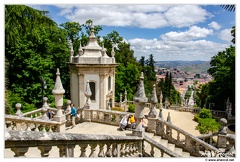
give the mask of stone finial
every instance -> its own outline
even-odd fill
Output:
[[[54,89],[53,88],[52,92],[54,95],[57,94],[64,94],[65,92],[65,90],[64,90],[61,82],[59,68],[57,68],[56,79]]]
[[[162,110],[164,109],[160,108],[158,117],[162,119],[163,119]]]
[[[17,110],[15,114],[17,116],[22,117],[23,114],[20,109],[21,109],[21,104],[19,103],[18,102],[15,106]]]
[[[115,55],[114,46],[112,46],[111,56],[114,57]]]
[[[78,48],[79,54],[79,56],[83,55],[83,51],[82,48],[81,43],[80,41],[79,50]]]
[[[46,97],[43,98],[44,103],[42,107],[42,111],[43,115],[41,119],[45,120],[49,120],[48,116],[47,115],[47,110],[50,108],[47,102],[48,98]]]
[[[168,111],[167,122],[171,123],[170,111],[169,113]]]
[[[91,35],[89,36],[94,37],[95,37],[94,31],[94,27],[93,22],[91,22],[90,27]]]
[[[157,103],[158,101],[156,93],[156,85],[154,83],[151,97],[151,103]]]
[[[122,93],[120,93],[120,102],[122,102]]]
[[[127,92],[125,88],[124,97],[124,101],[127,102]]]
[[[102,46],[101,54],[102,52],[102,57],[105,57],[106,55],[106,49],[104,47],[104,43]]]
[[[219,131],[219,134],[223,134],[226,135],[227,133],[227,123],[228,123],[226,119],[225,118],[221,118],[220,121],[221,127]]]
[[[148,102],[148,99],[145,94],[144,81],[144,79],[143,72],[141,72],[140,80],[137,92],[134,98],[132,99],[136,102],[143,102],[141,103],[145,102]]]

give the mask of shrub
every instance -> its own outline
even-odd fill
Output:
[[[129,104],[128,107],[128,112],[136,113],[135,112],[135,105],[133,104]]]
[[[200,109],[199,116],[201,118],[212,118],[212,115],[210,110],[205,108],[204,107],[201,111]]]
[[[112,107],[111,110],[116,111],[124,112],[124,109],[120,107]]]
[[[220,126],[220,125],[215,119],[209,118],[199,118],[198,121],[199,123],[197,127],[196,125],[196,130],[197,130],[202,134],[207,134],[213,132],[217,132],[219,130]]]

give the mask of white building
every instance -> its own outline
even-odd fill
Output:
[[[115,59],[114,55],[115,53],[113,48],[110,57],[106,54],[106,50],[104,47],[100,47],[94,34],[94,28],[92,24],[91,29],[91,34],[88,41],[87,45],[84,47],[79,46],[79,53],[77,56],[73,56],[73,50],[71,47],[71,53],[69,65],[70,75],[70,89],[71,99],[72,103],[74,103],[76,107],[82,108],[85,104],[87,99],[85,95],[87,81],[89,80],[89,83],[92,94],[90,98],[92,105],[91,107],[94,109],[107,109],[110,101],[114,107],[115,85],[115,68],[119,65],[115,63]]]

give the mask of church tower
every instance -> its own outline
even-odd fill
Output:
[[[87,82],[89,82],[90,88],[92,94],[90,98],[93,109],[109,109],[109,104],[114,105],[115,99],[114,101],[115,93],[115,70],[118,65],[115,61],[115,56],[114,48],[112,48],[111,57],[106,54],[106,50],[104,47],[100,47],[97,41],[97,39],[94,33],[94,27],[95,26],[91,25],[91,34],[89,37],[87,45],[85,47],[81,47],[81,42],[79,48],[79,53],[77,56],[73,56],[73,47],[71,47],[71,51],[70,62],[68,63],[70,72],[70,89],[71,101],[76,105],[74,106],[80,108],[84,107],[87,97],[86,99],[85,93]]]

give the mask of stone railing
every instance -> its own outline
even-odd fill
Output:
[[[5,115],[5,128],[8,130],[31,131],[37,131],[35,132],[41,131],[45,132],[47,131],[51,132],[56,131],[58,132],[60,128],[61,124],[60,122],[53,121],[49,120],[45,120],[37,118],[22,117],[9,115]]]
[[[150,148],[149,152],[146,152],[146,149],[143,149],[143,155],[146,157],[157,157],[157,155],[155,155],[155,153],[156,149],[160,150],[161,154],[160,153],[160,157],[164,157],[164,154],[169,155],[171,157],[181,157],[181,156],[175,153],[171,150],[157,142],[146,136],[144,136],[144,143],[142,144],[146,144],[146,143],[150,144],[151,150]],[[143,148],[145,148],[144,145]]]
[[[88,121],[100,123],[112,125],[117,126],[119,126],[119,124],[123,116],[125,116],[127,114],[134,114],[132,113],[116,111],[107,110],[95,109],[81,109],[83,110],[79,110],[80,115],[79,116],[83,118],[83,121]],[[85,115],[88,114],[89,114],[89,116]]]
[[[160,150],[162,155],[166,154],[172,157],[179,157],[179,156],[160,144],[156,143],[151,139],[147,137],[142,138],[134,136],[121,136],[103,135],[83,134],[79,134],[50,132],[41,132],[23,131],[5,130],[5,151],[10,149],[15,154],[14,157],[26,157],[25,154],[32,148],[36,147],[40,150],[34,153],[36,157],[100,157],[139,157],[144,156],[144,141],[151,144],[151,147],[155,148]],[[56,154],[50,156],[50,151],[53,149],[58,149],[60,153],[56,153],[56,150],[52,152]],[[152,148],[150,153],[151,156],[154,156],[154,152]]]
[[[188,152],[193,156],[197,156],[197,157],[201,156],[200,150],[201,151],[208,151],[216,153],[220,151],[219,150],[211,145],[207,143],[177,127],[172,124],[171,123],[159,118],[160,119],[151,119],[156,121],[156,129],[155,133],[163,138],[168,140],[169,142],[174,144],[179,147],[183,148],[184,150]]]
[[[215,110],[211,110],[212,115],[215,116],[222,117],[226,117],[227,114],[226,111]]]
[[[39,108],[39,109],[24,113],[23,112],[23,117],[38,118],[42,116],[42,108]],[[57,109],[55,108],[47,108],[50,109],[55,115],[57,113]]]

